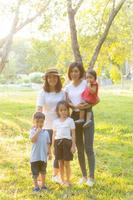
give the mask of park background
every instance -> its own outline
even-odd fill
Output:
[[[60,199],[81,200],[127,200],[133,199],[133,152],[132,143],[133,127],[132,123],[133,115],[133,0],[127,0],[45,0],[0,0],[0,23],[1,27],[0,36],[0,137],[0,199],[5,200],[20,199],[48,199],[55,200]],[[28,134],[32,121],[32,115],[35,110],[36,95],[42,86],[42,74],[49,68],[53,67],[58,69],[62,75],[62,84],[69,82],[66,75],[68,66],[71,61],[82,62],[86,70],[90,67],[97,71],[100,88],[99,94],[101,101],[94,109],[95,119],[95,143],[94,143],[96,158],[96,184],[92,189],[85,186],[79,187],[76,183],[81,176],[76,153],[75,159],[72,163],[72,175],[73,187],[70,189],[63,188],[58,185],[54,185],[51,181],[52,169],[51,160],[48,165],[48,169],[47,184],[52,191],[49,193],[43,193],[39,196],[32,196],[32,180],[30,172],[29,157],[31,145]]]

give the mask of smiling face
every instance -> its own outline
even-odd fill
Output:
[[[72,81],[76,81],[80,79],[80,69],[79,71],[78,67],[73,67],[70,73],[70,76]]]
[[[49,85],[51,88],[55,88],[58,82],[58,76],[51,73],[52,74],[47,75],[47,81]]]
[[[60,104],[58,108],[58,116],[63,119],[67,118],[69,114],[68,107],[67,109],[66,105],[62,104]]]

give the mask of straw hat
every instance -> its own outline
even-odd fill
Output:
[[[42,77],[44,80],[46,77],[47,76],[50,74],[57,76],[61,76],[61,74],[59,74],[58,70],[54,68],[50,68],[52,69],[47,69],[47,70],[43,76]]]

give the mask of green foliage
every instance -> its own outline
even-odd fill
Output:
[[[42,79],[43,73],[39,72],[32,72],[34,73],[30,73],[29,76],[31,82],[36,83],[42,83],[43,82]]]
[[[52,0],[48,8],[33,27],[32,29],[35,29],[35,34],[38,27],[38,39],[33,39],[28,41],[20,40],[15,40],[10,56],[9,63],[4,71],[5,74],[14,75],[17,73],[28,73],[36,71],[44,72],[48,68],[52,67],[56,67],[63,73],[67,71],[68,64],[74,60],[73,53],[71,47],[71,43],[68,20],[67,12],[66,1],[58,0]],[[126,60],[131,61],[132,59],[132,31],[133,23],[132,25],[133,11],[132,13],[133,5],[131,0],[125,2],[125,3],[121,10],[115,19],[112,25],[107,38],[101,50],[95,66],[99,76],[101,74],[103,69],[107,68],[108,74],[112,70],[111,66],[113,65],[115,69],[111,74],[112,81],[116,81],[120,78],[119,74]],[[99,39],[104,31],[106,24],[112,8],[112,1],[106,0],[95,0],[91,1],[85,0],[78,11],[75,18],[79,44],[81,53],[83,60],[84,65],[87,70],[88,64],[92,56]],[[39,10],[44,6],[44,0],[39,0],[31,1],[23,0],[21,10],[20,22],[25,20],[28,14],[34,13]],[[1,0],[2,9],[1,14],[6,15],[11,14],[10,7],[11,5]],[[76,0],[73,0],[73,6],[76,6],[77,2]],[[6,11],[4,14],[4,6]],[[17,2],[16,0],[13,2]],[[116,72],[116,76],[114,72]]]
[[[120,81],[121,77],[120,71],[119,70],[116,66],[112,66],[111,70],[110,71],[110,76],[114,83],[116,83]]]
[[[47,68],[51,67],[55,67],[56,63],[57,63],[58,53],[56,46],[54,41],[45,41],[45,42],[37,40],[33,40],[32,43],[32,48],[29,52],[29,53],[27,57],[27,61],[31,67],[32,71],[36,71],[35,70],[44,72]]]
[[[8,81],[7,80],[3,74],[1,74],[0,77],[0,84],[4,84]]]

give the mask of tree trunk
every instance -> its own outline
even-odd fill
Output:
[[[72,3],[71,0],[67,0],[67,8],[69,23],[70,28],[71,40],[71,44],[74,56],[76,62],[78,62],[82,63],[82,58],[80,53],[78,41],[77,37],[77,33],[75,21],[75,11],[72,7]]]
[[[21,2],[21,0],[18,0],[18,2],[14,18],[10,33],[3,48],[3,50],[0,63],[0,73],[2,72],[4,68],[7,61],[11,46],[13,38],[14,32],[14,31],[16,28],[18,21],[19,10]]]

